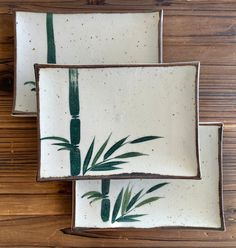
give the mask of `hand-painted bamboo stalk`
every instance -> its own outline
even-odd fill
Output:
[[[78,75],[78,70],[74,68],[70,68],[72,69],[69,69],[69,105],[70,113],[72,118],[70,124],[70,139],[71,143],[75,148],[70,151],[70,157],[71,175],[73,176],[78,175],[80,174],[81,166],[81,157],[79,147],[78,148],[80,141],[80,122],[79,115],[80,111],[79,98]]]
[[[110,186],[110,180],[108,179],[103,179],[102,182],[102,194],[103,198],[101,202],[101,217],[104,222],[107,222],[109,220],[110,212],[110,199],[108,197]]]
[[[56,54],[55,41],[54,36],[53,19],[53,14],[51,13],[47,13],[46,16],[46,20],[47,38],[47,63],[50,63],[55,64],[56,62]]]

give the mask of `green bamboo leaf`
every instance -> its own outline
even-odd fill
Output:
[[[66,148],[70,148],[68,149],[73,150],[74,149],[75,151],[76,146],[70,145],[72,144],[64,143],[52,143],[52,145],[61,146]]]
[[[137,214],[135,215],[130,215],[122,216],[117,219],[116,218],[116,222],[136,222],[141,220],[135,219],[146,215],[147,214]]]
[[[128,204],[130,200],[132,189],[129,189],[129,184],[127,188],[126,186],[126,188],[123,199],[122,204],[121,211],[121,215],[124,215],[126,212]]]
[[[129,203],[127,207],[127,211],[129,211],[134,205],[138,200],[143,190],[144,189],[140,190],[137,194],[133,196]]]
[[[92,171],[97,171],[112,170],[112,168],[119,169],[121,168],[117,168],[114,166],[122,164],[127,163],[126,161],[112,161],[110,162],[106,162],[99,164],[93,166],[88,169]]]
[[[44,137],[40,139],[43,140],[56,140],[64,142],[69,143],[69,140],[66,139],[61,137],[55,136],[47,136],[49,137]]]
[[[74,147],[74,146],[68,143],[52,143],[52,145],[55,145],[69,147]]]
[[[60,148],[56,150],[59,151],[65,150],[70,151],[74,149],[75,148],[71,149],[73,148],[68,148],[64,147],[66,148]]]
[[[53,14],[51,13],[47,13],[46,16],[46,20],[47,38],[47,63],[51,63],[55,64],[56,62],[56,51],[54,37],[53,20]]]
[[[104,159],[106,159],[110,157],[114,152],[120,148],[129,136],[126,137],[120,140],[110,147],[110,148],[104,155]]]
[[[118,165],[122,164],[127,163],[127,161],[109,161],[111,162],[106,162],[96,165],[99,166],[105,165],[110,166]]]
[[[99,200],[100,200],[104,199],[101,197],[97,197],[93,199],[93,200],[89,202],[90,205],[95,202]]]
[[[145,136],[134,140],[130,142],[132,144],[144,142],[156,139],[162,138],[164,137],[158,136]]]
[[[148,190],[147,189],[146,193],[150,193],[170,183],[160,183],[152,187]]]
[[[144,156],[148,154],[145,154],[137,152],[127,152],[129,153],[125,153],[121,155],[114,157],[116,158],[120,158],[121,159],[125,158],[129,158],[133,157]]]
[[[87,169],[91,159],[94,147],[95,138],[94,138],[85,157],[85,159],[83,165],[83,176],[87,171]]]
[[[32,81],[28,81],[23,84],[25,85],[29,85],[36,86],[36,82]]]
[[[137,208],[149,203],[150,203],[157,200],[161,199],[163,197],[151,197],[149,198],[148,198],[144,200],[135,206],[135,208]]]
[[[97,192],[87,197],[87,199],[89,199],[99,197],[103,198],[103,195],[99,192]]]
[[[122,169],[120,167],[112,166],[106,166],[108,165],[100,166],[101,165],[97,166],[91,167],[90,171],[109,171],[113,170]]]
[[[113,210],[112,215],[112,222],[113,224],[116,220],[116,218],[119,212],[121,205],[123,193],[123,188],[122,188],[116,199]]]
[[[74,68],[69,68],[69,107],[71,116],[76,117],[78,116],[80,112],[79,95],[78,78],[78,69]]]
[[[96,154],[93,160],[92,165],[92,167],[95,163],[96,165],[97,160],[98,160],[105,149],[109,140],[111,136],[111,133],[105,142],[104,142]]]
[[[88,191],[90,192],[85,192],[87,193],[83,194],[81,198],[83,198],[87,196],[93,195],[101,192],[97,191]]]

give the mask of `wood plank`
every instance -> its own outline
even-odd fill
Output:
[[[217,39],[215,38],[224,36],[226,44],[230,41],[226,40],[231,37],[235,39],[236,27],[236,17],[228,16],[224,13],[224,16],[209,16],[209,13],[205,14],[205,16],[201,15],[202,16],[196,16],[198,15],[193,16],[191,11],[190,16],[182,15],[176,16],[174,12],[173,15],[165,15],[164,24],[165,37],[177,37],[182,38],[191,37],[196,39],[201,41],[201,39],[208,38],[206,39],[212,38]],[[191,17],[191,22],[188,21]],[[187,22],[191,25],[186,25]]]
[[[175,12],[181,10],[181,14],[184,11],[192,11],[194,16],[196,11],[211,12],[212,10],[220,12],[226,11],[227,13],[236,10],[235,2],[233,1],[222,0],[218,1],[208,0],[197,1],[179,0],[171,1],[173,0],[166,0],[162,1],[156,0],[145,0],[147,1],[139,0],[100,0],[68,0],[61,2],[56,1],[58,0],[51,0],[50,2],[47,0],[22,0],[20,4],[17,0],[10,0],[6,1],[1,1],[0,6],[0,13],[3,14],[11,13],[13,9],[20,8],[24,10],[36,10],[41,11],[57,9],[57,10],[66,9],[72,11],[80,9],[87,10],[95,9],[93,5],[98,9],[127,9],[131,9],[135,6],[137,8],[143,9],[162,8],[166,10]]]
[[[62,194],[58,195],[53,195],[47,194],[49,195],[42,194],[30,195],[32,194],[10,195],[2,194],[0,197],[0,203],[1,215],[5,216],[12,215],[54,215],[71,214],[71,195]]]
[[[207,65],[222,65],[220,64],[229,65],[236,65],[236,45],[234,44],[229,44],[217,46],[216,44],[206,45],[199,45],[183,44],[183,43],[171,45],[165,44],[165,38],[164,41],[164,61],[168,62],[189,61],[201,61],[202,64]]]
[[[232,0],[196,0],[192,1],[184,0],[145,0],[67,0],[59,2],[58,0],[24,0],[20,2],[15,0],[1,0],[0,5],[0,63],[0,226],[0,246],[9,247],[56,247],[156,247],[236,247],[235,233],[236,229],[236,156],[236,57],[236,2]],[[226,125],[224,136],[224,199],[227,227],[227,232],[218,232],[179,230],[164,230],[139,232],[119,233],[123,238],[121,240],[97,239],[64,235],[59,229],[70,226],[71,202],[71,183],[62,182],[36,183],[37,163],[37,127],[35,118],[14,118],[10,115],[12,106],[12,88],[13,68],[13,21],[12,10],[19,7],[26,10],[53,10],[56,6],[56,10],[83,11],[116,9],[117,10],[123,9],[132,10],[134,6],[141,9],[164,8],[164,57],[165,61],[201,60],[200,95],[200,121],[225,121]]]
[[[22,183],[16,182],[4,182],[0,183],[0,195],[23,195],[23,194],[27,195],[31,195],[42,194],[40,195],[47,194],[54,194],[52,195],[59,194],[71,194],[72,189],[71,188],[71,183],[69,182],[28,182],[30,183],[24,182],[20,182]]]
[[[22,8],[31,8],[29,9],[35,8],[39,9],[48,6],[55,8],[61,8],[63,7],[68,9],[77,8],[81,7],[88,8],[87,4],[97,5],[98,4],[105,5],[110,8],[132,7],[144,7],[148,8],[158,6],[160,6],[166,9],[197,10],[234,10],[236,9],[234,0],[222,0],[217,1],[211,0],[199,0],[195,1],[181,0],[177,0],[173,1],[169,0],[164,1],[152,0],[148,0],[144,1],[140,0],[132,1],[134,0],[96,0],[98,1],[91,0],[85,1],[87,0],[66,0],[61,3],[56,0],[41,0],[40,1],[34,0],[22,0],[21,2]],[[14,8],[19,6],[19,2],[15,0],[3,0],[0,5],[2,9],[8,10],[8,8]]]
[[[12,15],[7,14],[3,14],[1,15],[0,16],[0,28],[1,26],[0,33],[0,44],[8,43],[13,44],[14,35],[13,28],[13,20]],[[11,49],[12,51],[12,48]]]
[[[116,233],[116,235],[120,236],[120,240],[100,239],[91,239],[84,237],[78,237],[67,235],[63,235],[59,230],[70,225],[70,215],[63,215],[61,216],[42,216],[38,217],[26,216],[17,216],[16,220],[14,217],[10,220],[1,220],[0,240],[3,240],[2,244],[7,245],[9,241],[13,245],[35,245],[39,243],[42,245],[54,246],[87,247],[97,247],[101,246],[106,247],[123,247],[121,246],[130,247],[140,247],[140,243],[144,247],[179,247],[178,244],[182,247],[232,247],[235,243],[235,225],[228,224],[227,236],[225,232],[209,231],[177,230],[174,229],[170,230],[140,231],[131,231],[127,233],[123,232]],[[111,232],[106,232],[105,235],[115,235]],[[164,242],[171,240],[175,242]],[[15,233],[19,233],[16,237]],[[233,219],[234,217],[228,218]]]

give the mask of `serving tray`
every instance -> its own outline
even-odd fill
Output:
[[[72,230],[68,229],[63,231],[67,233],[78,234],[84,234],[88,231],[96,230],[96,228],[107,228],[116,230],[118,228],[155,228],[159,227],[172,228],[194,228],[205,229],[224,230],[224,223],[222,197],[222,143],[223,127],[221,123],[202,123],[200,127],[200,150],[202,166],[202,180],[172,180],[174,179],[148,180],[141,179],[133,180],[93,180],[77,181],[74,183],[73,218]],[[86,235],[92,235],[91,232]]]
[[[137,65],[78,66],[36,65],[36,70],[38,85],[39,142],[39,180],[50,180],[112,178],[138,178],[142,177],[157,178],[163,177],[168,178],[200,178],[198,146],[198,88],[199,66],[198,62],[189,63]]]
[[[13,115],[18,116],[36,116],[36,111],[35,79],[33,67],[34,63],[81,64],[106,64],[133,63],[153,63],[162,62],[162,10],[158,11],[148,12],[144,10],[134,10],[130,14],[125,11],[114,13],[89,13],[36,13],[32,12],[16,11],[15,16],[15,81],[14,94]]]

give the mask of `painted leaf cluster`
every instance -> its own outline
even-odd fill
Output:
[[[118,151],[122,146],[130,144],[136,144],[162,138],[161,136],[146,136],[135,139],[127,142],[128,136],[119,140],[109,147],[107,148],[111,135],[111,133],[104,142],[96,152],[94,148],[95,146],[95,137],[94,137],[85,156],[82,167],[82,171],[83,175],[90,171],[109,171],[114,170],[121,169],[121,165],[129,163],[124,159],[129,159],[135,157],[143,156],[148,155],[143,153],[132,151],[128,152],[118,155],[114,156],[114,153]],[[70,141],[65,138],[57,136],[50,136],[41,138],[41,140],[54,140],[59,142],[52,143],[52,145],[58,146],[58,151],[63,151],[65,150],[70,152],[71,175],[80,175],[80,166],[81,162],[79,145],[80,141],[80,121],[78,118],[79,112],[79,108],[77,104],[73,104],[74,100],[70,97],[70,111],[72,116],[70,128]],[[74,73],[70,72],[70,88],[78,88],[73,82],[74,78],[77,83],[78,76],[72,77],[71,75]],[[76,94],[76,100],[78,96],[77,91],[73,90],[73,94]],[[72,106],[76,105],[76,107]]]
[[[99,200],[101,200],[101,219],[105,222],[109,220],[110,214],[110,200],[108,194],[109,194],[110,184],[110,180],[108,179],[103,179],[101,185],[101,192],[95,191],[90,191],[82,195],[82,198],[87,197],[88,200],[90,200],[90,204]]]
[[[57,149],[59,151],[64,150],[73,151],[77,151],[75,150],[79,151],[76,145],[71,144],[68,140],[62,137],[54,136],[50,136],[46,137],[40,139],[42,140],[52,140],[59,141],[61,142],[56,142],[51,144],[57,146],[62,147]]]
[[[132,211],[145,205],[156,201],[162,198],[163,197],[154,196],[148,197],[148,193],[149,194],[164,186],[168,184],[167,182],[163,183],[160,183],[152,187],[145,192],[144,193],[144,189],[142,189],[138,192],[132,196],[132,188],[128,185],[125,190],[122,188],[117,197],[114,206],[112,214],[112,223],[117,222],[135,222],[140,220],[138,219],[146,214],[130,214]]]
[[[126,188],[122,188],[116,198],[111,216],[111,223],[120,222],[136,222],[141,220],[139,218],[147,215],[143,213],[133,214],[131,213],[136,209],[138,209],[143,206],[154,202],[159,200],[164,197],[156,196],[149,196],[149,194],[163,187],[169,183],[164,181],[164,183],[160,183],[153,186],[147,190],[142,189],[136,193],[133,193],[133,189],[129,184]],[[110,181],[109,179],[103,179],[102,182],[102,192],[96,191],[90,191],[82,195],[82,198],[87,197],[91,204],[96,201],[102,200],[101,205],[101,218],[104,222],[109,220],[110,214],[110,201],[108,193],[109,193]]]
[[[121,168],[120,165],[128,163],[127,161],[123,160],[124,159],[141,156],[148,155],[143,153],[133,151],[124,153],[116,156],[112,156],[116,152],[122,147],[125,145],[131,144],[135,144],[153,140],[156,139],[161,138],[163,137],[157,136],[145,136],[134,140],[128,141],[127,140],[129,136],[126,137],[119,140],[107,149],[106,149],[108,145],[111,135],[112,134],[110,134],[103,144],[100,146],[97,152],[94,151],[95,143],[95,137],[92,141],[86,154],[83,164],[83,174],[85,174],[89,171],[105,171],[116,170]]]
[[[82,195],[82,198],[86,197],[89,201],[90,200],[89,204],[91,204],[96,201],[103,199],[103,197],[102,193],[101,193],[98,191],[90,191]]]

